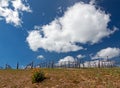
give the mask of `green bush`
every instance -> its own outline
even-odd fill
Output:
[[[37,83],[41,82],[45,79],[45,75],[44,72],[39,69],[34,69],[33,72],[32,79],[32,83]]]

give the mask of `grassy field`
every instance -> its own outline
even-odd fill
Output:
[[[45,72],[46,78],[43,82],[39,83],[35,83],[33,84],[31,79],[32,71],[33,70],[0,70],[0,88],[120,88],[120,68],[92,68],[88,69],[40,69]]]

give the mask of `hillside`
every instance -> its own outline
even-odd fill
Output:
[[[46,78],[43,82],[39,83],[36,83],[32,84],[31,79],[32,70],[0,70],[0,88],[120,88],[120,68],[91,68],[89,69],[40,69],[43,70],[45,72]]]

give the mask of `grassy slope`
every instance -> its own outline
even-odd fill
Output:
[[[32,84],[31,81],[31,70],[0,70],[0,88],[120,88],[120,68],[114,68],[108,69],[110,68],[106,69],[108,68],[101,69],[95,68],[93,69],[41,69],[45,72],[47,79],[45,79],[42,83]]]

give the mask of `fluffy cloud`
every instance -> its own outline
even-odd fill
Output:
[[[96,2],[96,0],[90,0],[90,4],[95,4]]]
[[[79,54],[78,56],[77,54],[77,58],[80,59],[84,58],[86,56],[84,55]]]
[[[107,67],[114,66],[115,65],[115,61],[102,61],[97,60],[93,61],[87,61],[82,64],[81,65],[82,68],[84,63],[84,67],[100,67],[98,66],[103,67]]]
[[[72,64],[76,64],[73,62],[77,61],[77,59],[71,56],[67,56],[59,60],[57,64],[55,65],[66,65],[71,63]],[[85,57],[85,55],[82,55],[80,54],[76,56],[77,58],[81,59]]]
[[[48,51],[63,52],[77,51],[83,49],[83,47],[78,45],[76,45],[76,43],[87,44],[94,44],[99,42],[103,39],[101,38],[107,37],[111,34],[112,34],[118,29],[114,28],[115,29],[111,30],[108,28],[108,24],[110,21],[110,15],[106,13],[98,8],[97,10],[95,6],[96,5],[91,4],[87,4],[80,2],[81,3],[76,3],[76,4],[68,8],[67,10],[62,17],[60,17],[54,20],[48,24],[44,25],[38,30],[34,30],[30,32],[29,31],[29,35],[26,39],[30,47],[33,51],[37,51],[40,48],[42,48]]]
[[[66,65],[70,63],[68,62],[75,62],[75,59],[71,56],[67,56],[59,60],[57,64],[55,64],[59,66],[62,65]]]
[[[108,58],[109,59],[117,57],[120,55],[120,49],[118,48],[113,48],[109,47],[105,49],[103,49],[98,52],[97,53],[94,57],[91,58],[93,59],[97,59],[101,58],[105,59]]]
[[[77,64],[79,64],[81,68],[82,67],[96,67],[101,66],[102,67],[109,66],[113,66],[115,63],[115,61],[108,61],[100,60],[102,61],[96,60],[92,61],[87,61],[83,63],[78,63]],[[76,61],[78,60],[71,56],[67,56],[63,58],[58,61],[58,63],[56,63],[56,66],[61,66],[68,65],[68,64],[72,66],[76,64]],[[82,56],[80,55],[79,55],[80,57]],[[85,57],[85,56],[84,55],[84,57]]]
[[[1,20],[5,20],[7,22],[5,23],[10,23],[15,25],[16,26],[20,26],[22,22],[20,15],[22,15],[23,11],[27,12],[31,12],[29,5],[26,5],[23,3],[23,0],[0,0],[0,16]],[[27,4],[27,2],[25,3]]]
[[[37,55],[37,59],[44,59],[44,56],[43,55],[39,55],[38,57]]]
[[[41,31],[35,30],[31,32],[29,32],[29,36],[27,38],[27,42],[28,42],[30,47],[33,51],[37,51],[39,49],[37,48],[42,48],[49,51],[64,52],[72,51],[76,51],[80,49],[82,49],[82,47],[80,47],[74,44],[64,40],[62,41],[56,40],[56,41],[51,38],[44,38],[46,37],[43,38],[41,34],[40,36]],[[54,34],[53,36],[55,36]],[[57,39],[57,36],[56,37]]]

